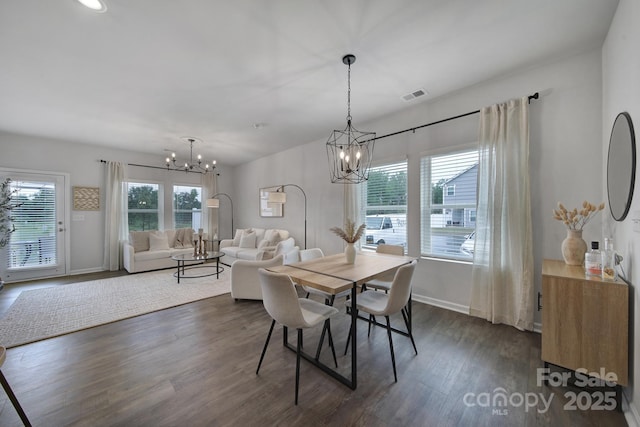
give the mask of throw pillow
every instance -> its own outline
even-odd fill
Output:
[[[269,242],[269,246],[274,246],[278,244],[282,239],[280,234],[279,232],[274,230],[270,238]]]
[[[255,232],[251,232],[249,233],[243,233],[242,238],[241,238],[239,247],[242,248],[256,248],[256,234]]]
[[[237,247],[241,246],[240,245],[240,241],[242,237],[244,230],[242,229],[237,229],[236,232],[235,237],[234,235],[232,246]]]
[[[184,229],[176,229],[175,235],[174,248],[184,248]]]
[[[194,234],[194,230],[190,228],[184,228],[184,239],[183,244],[184,248],[193,247]]]
[[[176,247],[175,246],[176,234],[176,230],[172,229],[168,230],[165,230],[165,235],[166,233],[168,243],[170,248]]]
[[[149,243],[150,251],[159,250],[169,250],[169,245],[167,235],[163,232],[156,231],[149,234]]]
[[[257,249],[264,249],[268,247],[269,247],[269,241],[267,241],[266,239],[262,239],[257,246]]]
[[[149,231],[131,231],[129,237],[130,242],[134,248],[134,252],[149,251]]]

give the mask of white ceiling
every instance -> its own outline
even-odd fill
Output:
[[[347,68],[342,62],[343,54],[354,53],[358,59],[352,67],[352,113],[354,125],[397,111],[471,85],[510,72],[602,45],[618,1],[610,0],[107,0],[107,13],[94,13],[73,0],[0,0],[0,130],[152,153],[162,162],[168,149],[188,157],[188,145],[179,138],[191,135],[204,141],[194,150],[230,166],[301,144],[329,137],[331,130],[345,128]],[[400,97],[422,87],[430,94],[408,103]]]

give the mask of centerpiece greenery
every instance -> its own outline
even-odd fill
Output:
[[[582,209],[575,208],[572,210],[568,210],[562,203],[558,203],[558,209],[553,209],[553,218],[564,223],[568,230],[582,230],[585,225],[600,211],[604,209],[605,205],[604,202],[597,206],[585,200],[582,205]]]
[[[342,238],[346,243],[351,244],[355,243],[361,238],[364,233],[366,229],[366,224],[364,223],[357,228],[352,220],[346,219],[344,230],[338,227],[331,227],[330,231]]]
[[[347,244],[345,251],[346,260],[347,264],[354,264],[355,262],[356,252],[354,244],[356,242],[362,237],[366,229],[366,224],[364,223],[357,227],[353,221],[347,218],[344,229],[336,227],[331,228],[330,231],[331,231],[343,239]]]

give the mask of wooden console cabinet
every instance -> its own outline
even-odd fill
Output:
[[[615,373],[618,379],[617,384],[623,386],[628,385],[628,358],[629,286],[619,279],[615,282],[604,281],[598,278],[586,278],[583,267],[566,265],[563,260],[543,260],[542,272],[542,361],[573,370],[582,368],[600,378],[602,373]]]

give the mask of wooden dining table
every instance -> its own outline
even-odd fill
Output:
[[[341,253],[292,264],[267,267],[269,271],[286,274],[296,283],[318,289],[335,295],[351,288],[351,301],[357,302],[357,289],[368,281],[381,274],[409,263],[417,258],[412,257],[384,254],[373,252],[361,252],[356,255],[355,264],[347,264],[345,255]],[[313,355],[302,352],[302,357],[323,371],[352,389],[357,389],[357,333],[356,322],[358,317],[357,310],[350,310],[351,322],[351,378],[347,377],[322,362]],[[287,330],[285,326],[283,344],[294,352],[296,349],[289,344]]]

